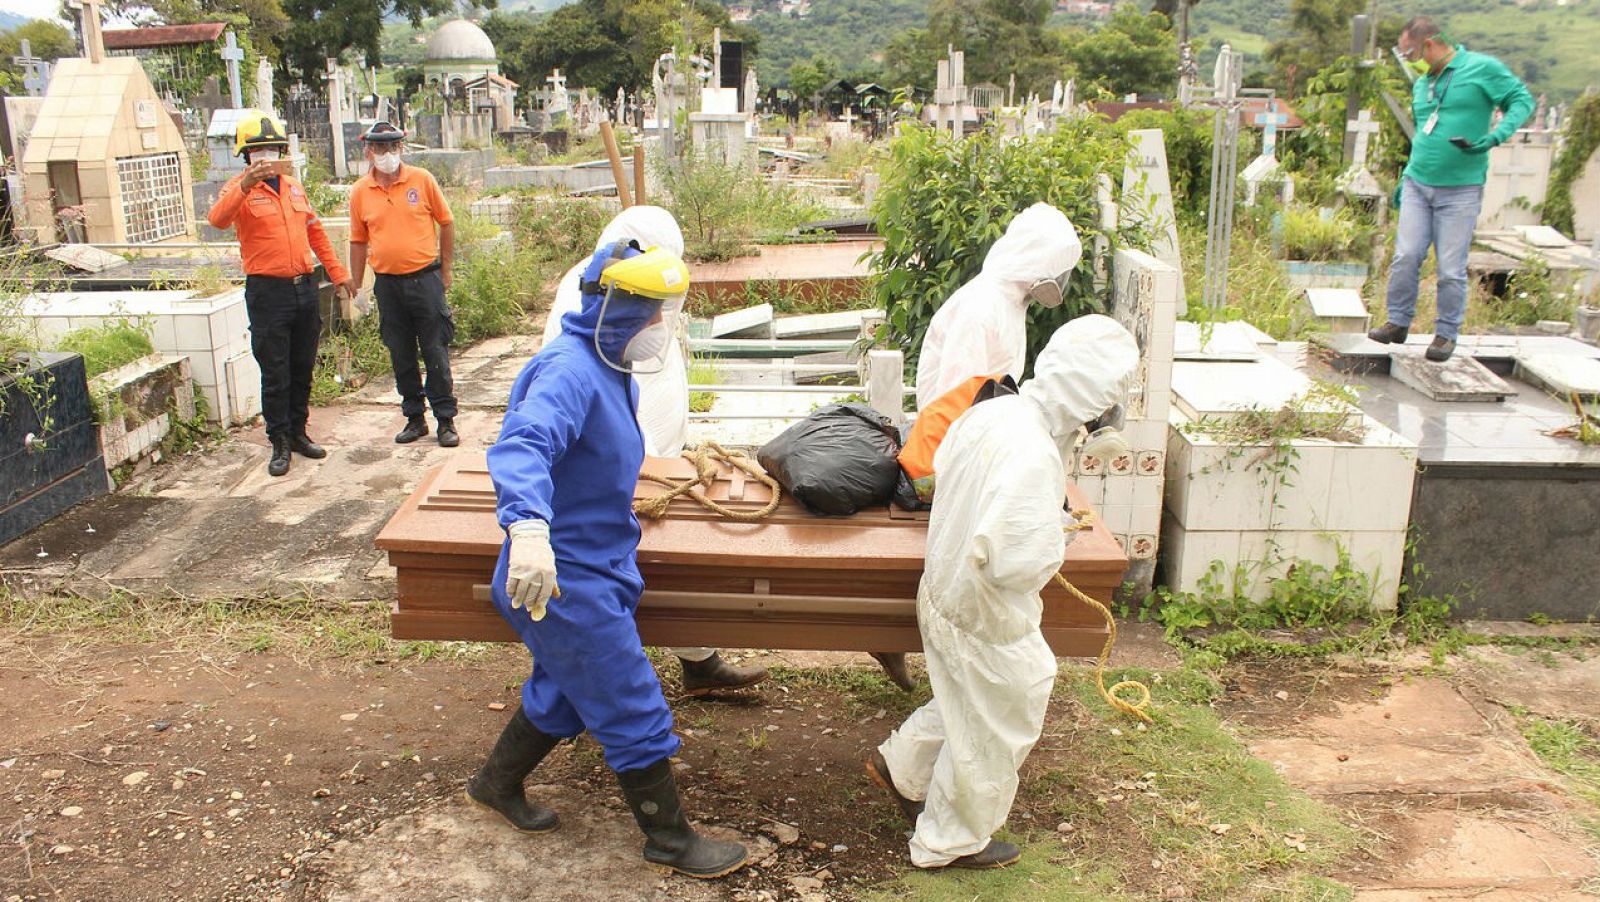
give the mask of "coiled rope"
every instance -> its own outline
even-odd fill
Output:
[[[693,463],[697,475],[693,479],[678,481],[648,473],[641,473],[640,479],[667,487],[669,491],[652,497],[635,499],[633,509],[638,516],[654,519],[664,519],[673,500],[686,495],[706,508],[726,518],[739,522],[753,522],[769,517],[780,504],[782,492],[780,485],[744,453],[728,451],[715,442],[707,442],[695,448],[683,451],[681,456]],[[771,498],[763,508],[755,511],[740,511],[718,503],[705,495],[717,477],[716,460],[738,469],[771,489]]]

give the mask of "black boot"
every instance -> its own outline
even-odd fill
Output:
[[[406,426],[394,437],[395,443],[407,444],[427,435],[429,430],[425,417],[419,415],[408,418]]]
[[[454,426],[453,418],[439,417],[438,422],[437,438],[439,446],[446,447],[456,447],[459,443],[459,436]]]
[[[683,814],[669,759],[641,769],[616,772],[621,788],[639,826],[647,838],[643,852],[646,862],[692,877],[703,878],[721,877],[738,869],[745,863],[747,853],[742,844],[705,839],[694,831]]]
[[[485,763],[467,784],[466,793],[471,801],[498,813],[515,829],[528,833],[542,833],[554,830],[558,825],[557,815],[549,809],[530,803],[523,788],[523,781],[560,740],[537,729],[519,707],[507,724]]]
[[[960,857],[949,863],[946,867],[961,869],[993,869],[1005,867],[1015,863],[1021,858],[1021,849],[1014,844],[1000,840],[991,840],[985,848],[976,853]]]
[[[273,477],[279,477],[284,475],[289,471],[291,446],[289,436],[285,433],[279,433],[270,437],[272,448],[272,455],[269,461],[268,468],[269,475]]]
[[[925,807],[925,802],[908,799],[901,794],[894,783],[886,761],[881,753],[875,749],[867,756],[865,767],[870,778],[881,788],[888,792],[900,809],[905,817],[914,827]]]
[[[318,460],[323,459],[328,455],[325,449],[311,440],[303,429],[294,433],[290,439],[290,446],[293,452],[298,454],[305,458]]]
[[[755,685],[766,679],[768,674],[766,668],[752,667],[735,667],[722,660],[716,652],[703,661],[695,661],[679,658],[683,673],[682,680],[684,695],[694,697],[714,692],[736,690]]]
[[[898,687],[907,692],[915,691],[916,685],[909,673],[907,664],[906,653],[875,652],[871,655],[876,659],[886,674]]]

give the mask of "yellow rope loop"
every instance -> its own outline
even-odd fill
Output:
[[[632,507],[637,515],[652,519],[665,518],[673,500],[686,495],[709,510],[735,522],[754,522],[770,516],[777,508],[781,500],[781,486],[743,452],[729,452],[715,442],[707,442],[697,447],[683,451],[682,456],[693,464],[696,472],[696,478],[679,482],[653,474],[642,473],[640,479],[668,487],[669,491],[652,497],[636,499]],[[716,460],[738,469],[770,488],[771,498],[763,508],[755,511],[741,511],[727,507],[709,498],[705,493],[714,483],[717,475]]]
[[[1117,637],[1117,629],[1114,617],[1106,606],[1076,588],[1058,572],[1054,577],[1055,581],[1080,601],[1090,606],[1101,614],[1109,627],[1109,634],[1098,658],[1095,671],[1095,681],[1100,694],[1112,708],[1134,716],[1147,723],[1155,722],[1148,711],[1152,701],[1149,689],[1141,682],[1130,680],[1122,681],[1107,689],[1104,682],[1104,674],[1109,657]],[[1118,694],[1127,690],[1137,691],[1137,701],[1128,701]],[[1075,529],[1083,529],[1088,527],[1080,525]]]

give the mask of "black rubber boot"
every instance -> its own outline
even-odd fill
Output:
[[[886,761],[880,752],[874,748],[868,755],[865,762],[866,771],[873,782],[886,791],[897,804],[905,818],[914,826],[925,808],[925,802],[911,800],[901,795],[894,783]]]
[[[285,475],[290,467],[290,439],[284,432],[271,436],[272,454],[268,466],[269,476],[278,477]]]
[[[427,435],[430,431],[424,416],[409,417],[406,426],[394,437],[395,443],[407,444]]]
[[[309,459],[323,460],[327,455],[326,449],[312,441],[304,431],[300,431],[291,436],[290,445],[293,452]]]
[[[683,673],[682,680],[684,695],[693,697],[715,692],[743,689],[760,683],[768,677],[767,669],[758,667],[735,667],[722,660],[716,652],[702,662],[679,658]]]
[[[507,724],[485,763],[467,784],[466,793],[470,800],[501,815],[513,828],[526,833],[542,833],[554,830],[558,825],[557,815],[549,809],[528,802],[523,786],[524,780],[560,740],[537,729],[519,707]]]
[[[915,691],[916,686],[909,673],[907,662],[906,653],[875,652],[871,654],[878,662],[886,674],[898,687],[907,692]]]
[[[746,849],[739,843],[710,840],[702,837],[694,831],[683,814],[669,759],[641,769],[616,772],[622,791],[639,826],[646,836],[643,854],[648,863],[692,877],[707,879],[724,876],[742,867],[747,857]]]
[[[979,852],[958,858],[946,865],[947,868],[966,869],[992,869],[1004,867],[1016,863],[1020,858],[1022,853],[1019,847],[1011,843],[999,840],[991,840],[987,846]]]
[[[454,426],[453,419],[440,417],[438,421],[437,438],[438,444],[443,447],[455,447],[459,445],[459,436]]]

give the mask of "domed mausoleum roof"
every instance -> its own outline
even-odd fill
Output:
[[[464,19],[457,19],[445,23],[429,38],[426,48],[426,62],[467,61],[494,61],[498,56],[491,40],[479,26]]]

